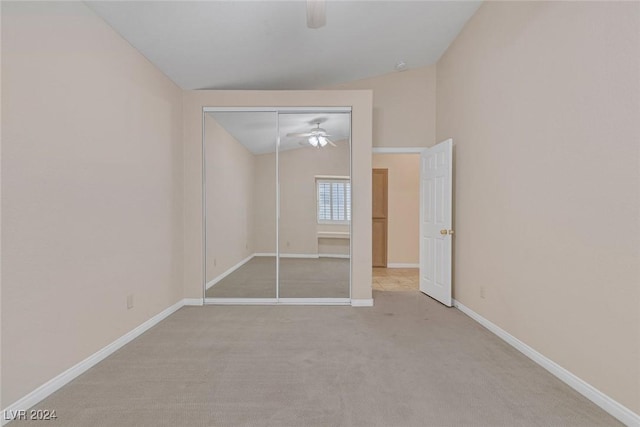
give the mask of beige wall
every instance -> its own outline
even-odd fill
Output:
[[[57,3],[2,3],[2,328],[2,405],[6,407],[182,298],[182,169],[181,91],[81,2]],[[126,297],[134,294],[134,308],[127,310]]]
[[[271,254],[276,252],[276,207],[277,203],[276,194],[276,163],[274,154],[263,154],[254,156],[254,208],[253,215],[255,253]]]
[[[254,155],[232,136],[210,115],[205,115],[206,189],[206,225],[207,263],[206,267],[207,283],[254,253],[254,235],[253,231],[254,211]]]
[[[373,147],[396,147],[431,146],[436,143],[436,66],[432,65],[360,80],[333,86],[329,89],[336,89],[359,90],[368,89],[373,91]]]
[[[371,182],[370,178],[372,125],[370,91],[202,91],[185,91],[183,99],[185,182],[185,236],[184,275],[185,298],[198,298],[202,296],[203,279],[202,274],[202,162],[202,108],[206,106],[216,107],[245,107],[249,106],[266,107],[308,106],[317,107],[352,107],[352,168],[353,212],[352,297],[358,299],[371,299]]]
[[[372,167],[377,168],[388,169],[388,241],[387,246],[389,267],[393,267],[393,264],[419,264],[419,223],[420,171],[420,154],[373,154]]]
[[[481,7],[437,65],[437,139],[453,138],[455,146],[456,186],[455,298],[636,413],[640,413],[640,177],[639,173],[640,95],[640,3],[487,2]],[[479,296],[484,287],[485,299]]]

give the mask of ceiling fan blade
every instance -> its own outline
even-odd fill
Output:
[[[303,137],[320,136],[327,137],[332,136],[332,135],[324,133],[310,132],[306,133],[289,133],[285,135],[288,137]]]
[[[334,146],[332,147],[337,147],[337,146],[334,142],[327,138],[325,138],[329,145]]]
[[[308,28],[316,29],[322,27],[326,25],[325,0],[307,0],[307,24]]]
[[[309,137],[314,135],[311,133],[289,133],[285,136],[290,137]]]

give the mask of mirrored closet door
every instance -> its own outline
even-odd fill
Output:
[[[276,167],[277,117],[276,112],[212,112],[204,114],[205,222],[206,256],[206,283],[205,298],[256,299],[275,299],[277,278],[276,241]]]
[[[229,110],[205,108],[203,146],[204,161],[205,287],[205,303],[348,303],[350,296],[350,268],[351,204],[350,153],[351,115],[349,111],[299,111]]]
[[[318,113],[298,114],[279,113],[280,140],[278,165],[280,213],[279,220],[279,295],[280,299],[293,298],[349,298],[351,194],[350,181],[350,113]]]

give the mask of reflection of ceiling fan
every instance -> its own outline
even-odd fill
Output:
[[[308,143],[312,146],[318,148],[324,147],[328,144],[335,147],[336,145],[327,137],[331,136],[324,129],[320,128],[320,122],[316,122],[316,128],[314,128],[310,131],[305,133],[288,133],[286,137],[303,138],[308,138]]]

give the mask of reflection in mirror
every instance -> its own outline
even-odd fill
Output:
[[[277,134],[277,114],[273,112],[215,112],[205,114],[204,145],[205,170],[206,282],[205,298],[276,298],[276,169],[275,154]]]
[[[280,191],[279,244],[279,298],[350,298],[350,232],[351,210],[350,165],[350,113],[325,113],[303,114],[279,113],[280,138],[278,168]]]

